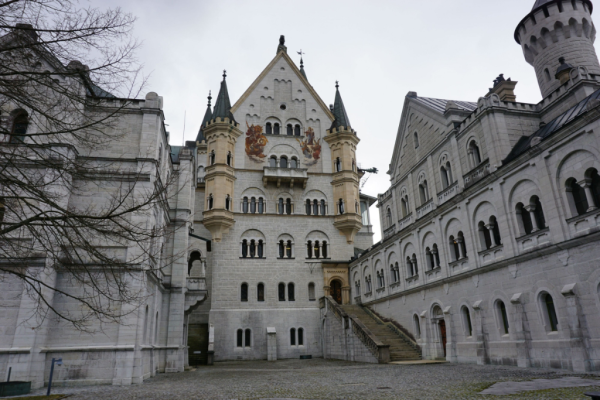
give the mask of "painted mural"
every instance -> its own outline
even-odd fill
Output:
[[[307,161],[304,165],[309,167],[316,164],[320,158],[322,146],[321,145],[321,138],[315,139],[315,133],[313,128],[309,127],[305,134],[306,139],[302,140],[296,139],[301,145],[302,152]]]
[[[264,149],[268,142],[267,137],[263,133],[263,127],[259,125],[253,125],[249,126],[246,122],[248,129],[246,133],[245,151],[249,158],[255,162],[260,163],[264,163],[267,156],[264,153]]]

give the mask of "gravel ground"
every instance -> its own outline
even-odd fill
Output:
[[[589,390],[600,390],[600,376],[574,374],[563,371],[539,369],[520,369],[515,367],[448,364],[407,366],[403,365],[377,365],[315,359],[311,360],[287,360],[270,363],[266,361],[220,363],[211,367],[200,367],[195,370],[178,374],[162,374],[148,380],[144,384],[125,387],[104,386],[69,388],[56,388],[53,393],[73,394],[68,400],[93,399],[113,400],[132,399],[282,399],[340,400],[393,399],[421,400],[432,399],[590,399],[582,395]],[[567,376],[575,376],[598,380],[598,387],[557,389],[521,393],[517,395],[505,396],[479,395],[479,393],[496,382],[538,379],[558,379]]]

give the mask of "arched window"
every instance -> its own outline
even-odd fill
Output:
[[[192,268],[194,267],[194,263],[196,263],[196,267],[200,261],[201,264],[201,256],[200,252],[196,251],[195,251],[190,254],[190,255],[188,263],[188,276],[192,275]]]
[[[316,300],[315,289],[315,284],[311,282],[308,286],[308,293],[309,301],[314,301]]]
[[[419,316],[416,314],[414,314],[413,317],[413,322],[414,326],[415,336],[419,340],[421,336],[421,332]]]
[[[286,253],[286,257],[288,258],[292,258],[292,242],[288,240],[286,244],[286,249],[285,247]]]
[[[360,281],[358,280],[354,282],[356,283],[355,284],[356,296],[360,296],[361,294],[360,285]]]
[[[430,248],[428,247],[426,248],[426,252],[427,266],[428,270],[433,270],[435,267],[435,260],[432,252]]]
[[[269,135],[273,133],[273,128],[272,123],[268,122],[266,124],[266,134],[270,134]]]
[[[245,332],[245,344],[244,342],[245,347],[251,347],[251,331],[250,329],[246,329]]]
[[[24,112],[20,112],[14,119],[13,122],[10,139],[10,143],[23,143],[25,139],[27,133],[29,121],[28,114]]]
[[[402,198],[401,201],[402,214],[403,218],[407,217],[409,213],[408,204],[408,199]]]
[[[345,214],[345,210],[344,203],[343,199],[339,199],[338,206],[338,210],[340,215],[341,215]]]
[[[226,197],[225,203],[225,207],[227,211],[229,211],[231,207],[231,198],[228,194]]]
[[[600,207],[600,176],[596,169],[591,169],[586,172],[586,179],[590,182],[591,190],[592,195],[595,207]]]
[[[274,126],[274,134],[276,135],[280,135],[280,125],[279,123],[275,123]]]
[[[445,166],[441,166],[440,169],[440,173],[442,184],[442,188],[445,189],[450,185],[450,180],[449,182],[447,172]]]
[[[489,227],[491,231],[490,233],[492,241],[492,245],[493,247],[502,245],[502,240],[501,236],[498,222],[496,217],[495,216],[491,216],[489,222]]]
[[[478,166],[482,162],[481,155],[479,147],[475,141],[474,140],[470,142],[468,151],[469,157],[471,161],[471,167],[474,168]]]
[[[307,244],[307,258],[312,259],[313,257],[313,252],[312,241],[308,241]]]
[[[244,283],[241,286],[241,302],[248,302],[248,284]]]
[[[306,213],[307,215],[311,215],[312,211],[311,203],[310,199],[307,199],[306,202]]]
[[[284,242],[282,239],[279,243],[279,258],[283,259],[285,255],[285,247]]]
[[[388,208],[386,214],[387,212],[387,219],[388,227],[391,227],[393,223],[392,214],[391,210],[392,209]]]
[[[466,258],[467,256],[467,250],[463,232],[462,231],[458,233],[458,242],[462,251],[462,257],[460,258]]]
[[[434,258],[434,268],[441,268],[441,265],[439,252],[437,244],[434,244],[432,250],[432,251]]]
[[[521,235],[530,235],[533,231],[533,224],[530,212],[524,207],[523,203],[518,203],[516,207],[516,211],[518,224]]]
[[[448,182],[448,185],[452,185],[454,182],[452,171],[452,168],[450,163],[449,160],[446,164],[446,174]]]
[[[471,318],[469,308],[465,306],[463,306],[461,310],[461,313],[463,317],[463,321],[465,330],[465,336],[469,337],[473,336],[473,332]]]
[[[211,210],[213,209],[214,201],[213,195],[211,194],[210,193],[208,200],[208,209]]]
[[[242,242],[242,258],[247,258],[248,256],[248,241],[244,239]]]
[[[203,183],[205,180],[205,170],[204,166],[199,166],[197,171],[197,175],[198,183]]]
[[[255,240],[251,240],[250,243],[250,258],[254,258],[256,255],[256,242]]]
[[[264,245],[263,240],[259,240],[258,243],[258,258],[264,258]]]
[[[280,162],[280,168],[288,168],[288,161],[287,157],[281,157]]]
[[[289,136],[293,136],[293,128],[292,124],[288,124],[287,127],[287,135]]]
[[[406,263],[407,270],[407,274],[409,278],[415,276],[414,266],[413,265],[412,260],[410,256],[407,256]]]
[[[589,204],[586,195],[585,191],[578,183],[574,178],[570,178],[566,184],[566,189],[572,214],[573,217],[585,214],[589,208]]]
[[[457,261],[460,257],[459,252],[459,246],[458,242],[455,238],[454,236],[450,236],[449,240],[450,242],[450,249],[453,261]]]
[[[499,325],[501,328],[501,334],[505,335],[509,334],[509,324],[507,312],[506,307],[504,302],[500,300],[499,299],[496,303],[497,313],[498,317]]]
[[[259,214],[263,214],[265,209],[264,208],[264,202],[263,198],[259,198],[258,205],[258,210]]]
[[[418,268],[417,258],[416,254],[413,254],[412,259],[412,264],[413,268],[414,276],[418,276],[419,273]]]
[[[248,207],[249,205],[248,201],[248,197],[244,197],[243,200],[242,209],[243,213],[248,213],[249,209]]]
[[[320,245],[319,241],[315,241],[314,250],[314,254],[315,258],[319,259],[320,257]]]
[[[281,215],[285,214],[284,213],[284,202],[283,198],[279,198],[278,207],[278,213]]]
[[[279,301],[285,301],[285,285],[284,283],[280,283],[278,286],[278,295]]]
[[[293,283],[289,283],[288,286],[288,301],[295,301],[295,287]]]
[[[546,221],[541,202],[538,196],[534,196],[530,199],[530,203],[533,208],[534,216],[534,220],[537,224],[537,228],[540,229],[545,229],[546,227]]]
[[[319,204],[318,200],[314,200],[313,203],[313,214],[317,216],[319,215]]]
[[[147,334],[149,319],[149,309],[148,305],[146,305],[145,312],[144,322],[143,339],[143,343],[146,344],[147,344]]]
[[[296,124],[294,128],[294,132],[295,136],[301,136],[301,129],[300,125]]]
[[[551,82],[552,79],[549,71],[547,67],[544,71],[544,74],[547,82]]]
[[[304,337],[304,329],[302,328],[298,328],[298,346],[303,346],[304,344],[303,335]]]
[[[294,169],[298,168],[298,161],[294,156],[292,159],[291,157],[290,164],[290,168]]]
[[[326,211],[326,205],[325,200],[321,200],[320,204],[321,208],[321,215],[325,215],[327,214]]]
[[[216,162],[216,157],[214,149],[212,152],[211,150],[210,157],[210,165],[214,165]]]
[[[237,346],[238,348],[242,348],[243,346],[243,331],[244,330],[241,329],[237,330]]]
[[[291,346],[295,346],[296,344],[296,330],[295,328],[291,328],[290,331],[290,344]]]
[[[228,166],[232,166],[232,156],[231,152],[228,152],[227,157],[227,164]]]
[[[322,244],[322,255],[324,259],[327,259],[328,257],[328,246],[326,241],[323,241]]]
[[[543,293],[541,297],[542,304],[544,312],[544,316],[546,320],[546,324],[550,331],[558,331],[558,320],[552,296],[548,293]]]
[[[419,189],[421,198],[421,203],[424,204],[428,202],[429,200],[429,194],[428,185],[426,180],[425,180],[419,185]]]
[[[417,131],[416,133],[415,131],[413,136],[414,138],[414,143],[415,149],[419,147],[419,139]]]
[[[341,160],[338,156],[335,161],[335,171],[337,172],[341,172],[342,170],[342,165]]]
[[[277,166],[277,158],[275,156],[271,156],[269,160],[269,167],[272,168],[276,168]]]
[[[265,292],[264,288],[265,288],[263,283],[259,283],[257,286],[257,301],[260,302],[264,302],[265,300]]]
[[[292,208],[291,199],[288,198],[286,201],[286,213],[287,215],[291,215],[292,213]]]
[[[252,197],[250,203],[250,212],[253,214],[257,213],[256,212],[256,198],[254,197]],[[247,199],[246,197],[245,199]]]
[[[492,246],[491,237],[490,233],[488,229],[483,221],[480,221],[478,225],[478,229],[479,233],[481,249],[484,250],[490,249]]]

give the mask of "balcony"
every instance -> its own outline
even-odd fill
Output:
[[[438,202],[440,205],[451,199],[457,195],[458,193],[458,181],[453,184],[449,186],[444,190],[442,192],[438,193]]]
[[[396,226],[395,224],[384,230],[384,239],[386,239],[392,236],[396,233]]]
[[[205,301],[207,297],[206,282],[205,278],[201,277],[187,277],[187,285],[186,283],[187,290],[185,293],[185,313],[198,307],[201,303]]]
[[[549,228],[544,228],[544,229],[522,236],[516,239],[519,246],[519,250],[522,252],[527,252],[533,250],[537,248],[551,243],[550,231]]]
[[[570,232],[573,237],[577,237],[586,235],[597,229],[600,225],[600,209],[595,209],[585,214],[577,216],[573,218],[567,220]]]
[[[398,232],[402,231],[404,229],[411,224],[412,224],[413,220],[412,219],[412,214],[413,213],[409,214],[404,218],[398,222]]]
[[[488,159],[481,163],[481,164],[464,176],[465,188],[467,188],[473,185],[491,173],[491,165]]]
[[[417,209],[417,219],[419,219],[423,217],[429,213],[434,210],[433,198],[429,200],[429,201]]]
[[[267,187],[268,182],[272,182],[276,184],[278,188],[283,184],[292,188],[296,185],[300,186],[305,190],[308,179],[307,169],[297,168],[286,168],[268,167],[264,167],[263,182],[264,187]]]
[[[503,245],[499,245],[492,248],[484,250],[478,253],[480,258],[481,265],[487,265],[499,261],[504,258],[503,249]]]

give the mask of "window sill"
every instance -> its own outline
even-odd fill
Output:
[[[502,244],[494,247],[492,247],[488,249],[483,250],[478,253],[480,255],[484,255],[490,252],[492,252],[498,250],[503,249],[504,245]]]
[[[437,272],[441,271],[441,266],[439,266],[437,267],[427,271],[426,272],[427,275],[431,275],[436,273]]]
[[[268,258],[264,257],[240,257],[241,260],[265,260]]]
[[[331,260],[331,258],[306,258],[306,260],[323,261]]]
[[[600,208],[595,210],[594,210],[571,218],[566,220],[567,223],[570,223],[585,219],[592,215],[599,213],[600,213]]]
[[[390,283],[390,288],[392,288],[392,289],[400,286],[400,281],[396,281],[398,282],[395,282],[391,284]]]
[[[518,241],[521,241],[526,240],[532,237],[534,237],[538,235],[548,233],[549,231],[549,227],[546,227],[546,228],[538,230],[529,234],[524,235],[515,239]]]
[[[468,257],[465,257],[458,260],[453,261],[450,263],[449,264],[450,267],[453,267],[460,264],[460,263],[467,262],[468,262]]]
[[[313,302],[317,300],[315,299],[309,299],[309,301]]]
[[[407,278],[406,281],[409,282],[417,281],[419,277],[419,275],[414,275],[414,276]]]
[[[294,257],[290,258],[286,258],[288,257],[282,258],[278,257],[277,260],[295,260],[295,259]]]
[[[368,292],[363,295],[366,297],[370,297],[372,294],[372,292]]]
[[[380,287],[382,288],[378,288],[376,291],[377,293],[381,293],[381,292],[385,291],[385,287]]]

